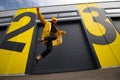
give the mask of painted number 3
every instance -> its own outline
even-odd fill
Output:
[[[91,37],[92,41],[91,39],[92,43],[99,44],[109,44],[113,42],[116,38],[116,33],[115,29],[114,29],[112,24],[110,22],[106,21],[107,17],[105,16],[103,11],[101,9],[93,7],[90,7],[83,10],[83,12],[87,13],[91,13],[93,11],[98,13],[99,15],[94,17],[93,15],[92,17],[93,21],[101,24],[102,26],[103,24],[104,29],[105,27],[106,33],[105,34],[101,36],[97,36],[93,35],[89,32],[88,33],[90,34],[87,34]]]

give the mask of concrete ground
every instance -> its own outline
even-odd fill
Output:
[[[0,80],[120,80],[120,67],[115,67],[117,68],[111,68],[101,69],[93,70],[83,71],[71,72],[57,73],[48,74],[36,75],[14,75],[4,76],[6,75],[0,76]]]

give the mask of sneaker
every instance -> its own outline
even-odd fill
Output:
[[[39,54],[35,59],[34,63],[37,64],[42,58],[43,57]]]
[[[39,42],[42,42],[42,40],[40,39],[36,40]]]
[[[34,62],[34,64],[39,64],[37,63],[41,60],[35,59]]]

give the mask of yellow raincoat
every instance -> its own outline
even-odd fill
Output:
[[[44,38],[49,36],[50,35],[51,27],[51,22],[48,21],[44,19],[43,15],[38,11],[37,10],[38,17],[40,21],[44,24],[44,27],[41,38]],[[67,32],[57,29],[57,32],[55,34],[57,37],[57,39],[52,42],[53,46],[57,46],[61,44],[62,44],[62,34],[65,34]],[[45,41],[43,41],[43,44],[45,44]]]

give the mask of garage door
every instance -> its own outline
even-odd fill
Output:
[[[115,17],[111,18],[114,25],[117,31],[120,33],[120,17]]]
[[[5,34],[5,33],[7,26],[0,26],[0,41],[1,41]]]
[[[59,22],[57,26],[58,26],[59,29],[64,30],[68,33],[64,35],[63,36],[63,44],[59,46],[53,48],[53,51],[46,57],[40,61],[36,66],[34,63],[32,69],[31,74],[39,74],[48,73],[61,72],[72,71],[76,71],[85,70],[94,69],[98,68],[96,64],[96,62],[93,56],[93,54],[88,43],[83,27],[81,23],[81,21],[72,21],[68,22]],[[36,47],[35,52],[34,54],[36,55],[42,52],[45,48],[45,46],[41,43],[36,43]],[[43,25],[40,25],[37,30],[37,37],[38,39],[41,35],[43,27]]]

